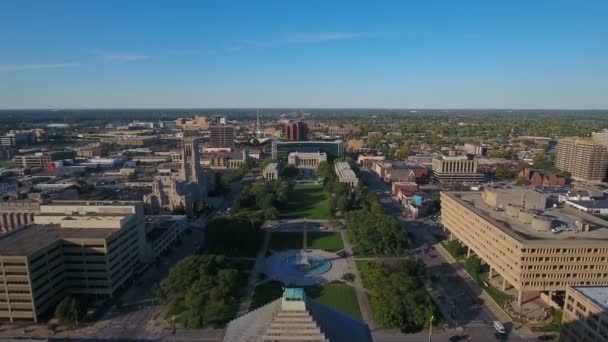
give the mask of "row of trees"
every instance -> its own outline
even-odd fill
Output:
[[[262,240],[264,234],[261,228],[262,218],[255,214],[249,213],[239,213],[228,216],[222,216],[212,219],[207,225],[205,232],[205,250],[209,253],[232,255],[246,256],[255,256]]]
[[[282,204],[286,203],[289,191],[289,186],[288,181],[278,180],[273,182],[257,182],[251,185],[245,185],[235,203],[234,210],[236,212],[245,210],[254,211],[261,211],[265,219],[269,220],[278,218],[279,212],[278,208],[280,208]]]
[[[184,309],[179,318],[186,328],[198,328],[213,324],[224,324],[233,317],[239,303],[239,287],[242,282],[243,276],[237,269],[232,267],[224,256],[215,255],[187,257],[176,264],[154,290],[159,299],[165,303],[175,303],[175,306]]]
[[[361,269],[363,281],[370,294],[370,302],[372,309],[374,321],[381,326],[388,328],[398,328],[407,333],[420,331],[428,324],[431,316],[435,314],[436,308],[422,281],[425,271],[425,264],[418,260],[409,259],[392,266],[374,262],[366,263]]]
[[[412,237],[404,231],[399,221],[394,217],[364,209],[360,209],[346,213],[346,220],[349,228],[348,233],[350,238],[354,245],[354,249],[357,254],[370,255],[380,255],[385,256],[402,254],[412,243]]]

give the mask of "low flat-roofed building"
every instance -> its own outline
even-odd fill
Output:
[[[339,182],[347,184],[352,187],[356,187],[359,181],[356,175],[347,162],[336,162],[334,166],[337,177]]]
[[[67,201],[41,205],[39,214],[35,215],[34,224],[0,235],[0,319],[13,322],[17,320],[37,321],[39,316],[52,310],[57,303],[67,294],[88,294],[105,297],[112,296],[131,276],[139,260],[145,236],[143,221],[143,206],[140,202],[96,201]]]
[[[317,169],[317,168],[321,162],[327,161],[327,154],[323,152],[317,152],[290,152],[288,156],[288,164],[294,165],[298,168],[307,169]]]
[[[530,190],[525,191],[521,187],[512,189],[488,190],[484,192],[441,192],[441,219],[445,229],[449,231],[451,240],[457,239],[466,247],[469,255],[473,253],[490,267],[490,278],[498,274],[502,279],[503,290],[509,285],[515,288],[518,294],[518,303],[521,305],[523,294],[538,295],[542,293],[551,297],[554,291],[564,292],[569,285],[608,285],[608,221],[568,207],[545,208],[546,199],[543,194],[536,194]]]
[[[591,199],[589,200],[568,200],[564,203],[567,205],[587,213],[594,215],[608,215],[608,199],[597,200]]]
[[[566,291],[566,294],[562,318],[560,341],[564,342],[599,341],[608,341],[608,286],[569,286]]]
[[[278,163],[269,163],[263,170],[263,178],[267,181],[273,181],[278,179],[279,175],[279,170]]]

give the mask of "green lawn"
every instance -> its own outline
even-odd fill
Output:
[[[339,233],[331,232],[307,232],[308,242],[308,247],[311,249],[317,249],[331,252],[335,252],[343,249],[343,242]],[[303,245],[303,236],[301,232],[287,232],[283,233],[279,232],[274,232],[271,237],[269,248],[276,251],[288,249],[301,249]]]
[[[357,319],[361,319],[361,315],[359,305],[356,296],[354,288],[344,284],[334,283],[323,286],[305,287],[306,294],[311,298],[338,311]],[[281,297],[283,286],[281,282],[272,281],[256,287],[250,307],[251,311]]]
[[[329,195],[322,185],[312,184],[295,184],[289,194],[287,202],[280,210],[280,218],[285,219],[305,218],[314,219],[327,219],[331,218],[331,214],[329,206]]]
[[[337,283],[333,283],[320,287],[309,287],[305,288],[307,296],[314,299],[323,304],[352,317],[360,320],[362,319],[357,297],[356,299],[355,289],[348,285]]]

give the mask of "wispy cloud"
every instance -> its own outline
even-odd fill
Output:
[[[326,32],[324,33],[311,33],[289,34],[273,40],[238,40],[232,45],[225,48],[224,50],[228,52],[234,52],[249,48],[264,48],[292,44],[317,43],[336,41],[362,39],[375,37],[381,35],[381,33],[375,32]]]
[[[24,64],[4,65],[0,65],[0,71],[25,71],[45,69],[58,69],[71,68],[80,66],[80,62],[69,62],[65,63],[40,63]]]
[[[378,33],[368,32],[330,32],[328,33],[304,34],[295,34],[289,35],[285,37],[285,41],[291,43],[303,43],[326,42],[331,41],[350,40],[370,37],[378,35]]]
[[[99,57],[109,61],[130,62],[144,60],[149,58],[149,56],[133,52],[120,51],[96,50],[98,49],[90,51],[95,55]]]

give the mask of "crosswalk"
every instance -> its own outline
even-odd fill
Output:
[[[492,328],[493,326],[493,322],[487,321],[469,321],[467,322],[463,322],[460,324],[462,327],[469,328]]]

